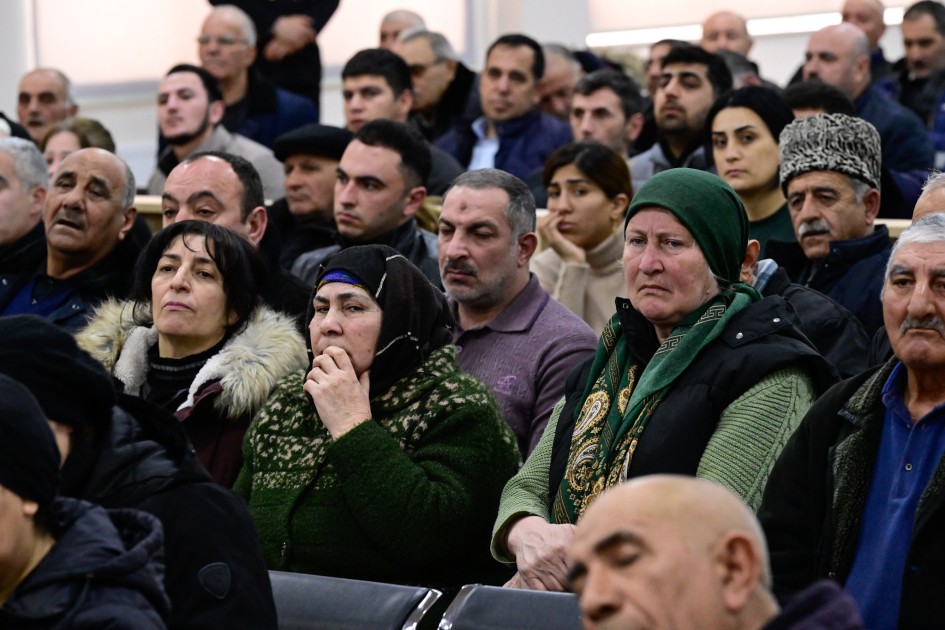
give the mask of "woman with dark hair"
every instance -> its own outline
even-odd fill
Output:
[[[175,413],[188,434],[200,460],[217,482],[231,487],[240,468],[242,438],[250,421],[281,377],[306,364],[305,347],[292,319],[269,309],[259,302],[258,291],[264,275],[263,264],[252,244],[230,230],[204,221],[180,221],[160,231],[148,244],[137,262],[130,302],[105,302],[96,312],[88,326],[76,336],[79,344],[110,370],[120,390],[155,403]]]
[[[543,180],[548,196],[548,215],[538,222],[538,231],[547,249],[532,258],[531,268],[541,284],[553,297],[587,322],[598,336],[612,315],[614,297],[625,296],[622,264],[623,239],[616,229],[621,222],[632,194],[630,176],[626,161],[615,152],[595,142],[579,142],[563,146],[550,155],[543,170]]]
[[[489,558],[488,531],[504,483],[516,471],[519,458],[514,434],[502,418],[487,386],[459,370],[452,341],[453,318],[445,297],[418,268],[389,246],[371,245],[346,248],[328,258],[318,269],[309,328],[313,360],[311,369],[298,371],[283,379],[248,430],[244,446],[244,465],[235,488],[248,502],[270,569],[397,583],[429,584],[445,589],[476,581],[494,581],[503,570]]]
[[[757,86],[748,86],[723,94],[714,104],[707,116],[708,144],[705,155],[711,156],[720,177],[734,189],[745,206],[749,220],[749,238],[759,240],[763,252],[767,240],[794,241],[795,234],[784,196],[779,185],[779,137],[783,128],[794,119],[793,113],[774,90]]]

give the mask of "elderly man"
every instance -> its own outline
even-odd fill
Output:
[[[268,275],[260,293],[261,299],[274,309],[296,317],[301,329],[306,328],[302,321],[310,303],[309,296],[311,285],[305,285],[278,265],[280,250],[279,237],[269,225],[263,194],[263,187],[258,173],[249,161],[236,155],[214,151],[196,153],[186,158],[170,172],[161,195],[164,228],[178,221],[193,219],[209,221],[233,230],[251,242],[268,262]]]
[[[283,196],[283,168],[268,148],[238,134],[231,134],[222,124],[225,106],[217,79],[205,69],[187,64],[182,64],[172,67],[162,80],[158,89],[158,119],[160,130],[168,145],[161,153],[147,186],[148,194],[161,195],[168,173],[189,156],[204,151],[219,151],[241,156],[253,164],[262,180],[266,199],[277,199]]]
[[[0,273],[6,274],[33,270],[44,258],[44,228],[41,222],[48,183],[48,175],[43,157],[33,142],[19,138],[2,138],[0,142]]]
[[[228,131],[239,134],[271,149],[276,137],[295,128],[317,121],[318,112],[309,99],[277,87],[252,68],[256,55],[256,31],[250,16],[233,5],[223,5],[213,9],[204,21],[198,39],[198,52],[201,65],[219,81],[225,107],[222,123]]]
[[[879,41],[885,32],[886,28],[884,17],[885,8],[880,0],[845,0],[841,10],[841,18],[843,22],[852,24],[860,29],[866,35],[870,49],[870,65],[871,77],[874,82],[882,80],[894,73],[892,65],[885,57]]]
[[[596,345],[595,335],[585,322],[549,296],[529,269],[529,262],[537,247],[535,202],[525,183],[507,173],[492,168],[468,172],[458,178],[445,198],[439,220],[439,269],[457,324],[454,333],[460,367],[489,385],[499,402],[504,418],[515,431],[522,456],[528,455],[536,445],[556,403],[563,394],[568,372],[592,353]]]
[[[539,111],[551,115],[563,120],[568,120],[572,97],[576,84],[583,74],[581,65],[571,50],[562,45],[551,43],[542,46],[546,66],[544,74],[538,86],[539,102]]]
[[[280,265],[289,270],[296,258],[304,253],[334,244],[337,234],[333,213],[336,172],[340,159],[353,136],[348,130],[326,125],[310,124],[283,135],[276,140],[275,155],[284,164],[286,196],[267,208],[269,222],[277,227],[283,241],[279,257]]]
[[[863,627],[854,604],[834,583],[824,580],[811,587],[782,611],[771,592],[767,551],[762,529],[750,509],[735,495],[719,485],[699,479],[667,475],[656,475],[633,480],[604,492],[579,522],[571,548],[569,581],[580,602],[586,628],[738,628],[746,630],[769,628],[828,628],[854,629]]]
[[[450,43],[442,34],[424,30],[413,30],[402,34],[394,51],[404,59],[412,78],[414,99],[408,121],[419,130],[428,141],[434,142],[454,126],[461,123],[469,124],[482,114],[479,98],[479,76],[461,62]]]
[[[884,206],[881,213],[886,217],[908,217],[918,196],[927,171],[933,164],[933,148],[921,120],[912,112],[895,101],[871,83],[869,46],[866,34],[849,22],[823,28],[812,35],[808,43],[803,74],[804,80],[818,80],[837,87],[853,100],[858,116],[871,123],[879,133],[882,145],[882,165],[892,178],[883,184]]]
[[[720,57],[695,46],[683,46],[672,49],[663,59],[659,85],[654,97],[654,115],[657,132],[656,142],[650,149],[633,157],[630,162],[631,180],[635,186],[641,186],[653,175],[671,168],[683,167],[705,170],[709,168],[704,151],[704,130],[707,114],[715,100],[732,87],[731,75],[725,63]]]
[[[839,114],[821,114],[793,121],[782,132],[780,140],[781,161],[780,182],[788,204],[797,239],[794,243],[770,242],[766,254],[782,266],[794,282],[818,290],[837,301],[856,316],[871,336],[882,324],[882,310],[879,298],[884,269],[891,246],[887,227],[873,224],[880,207],[880,138],[875,128],[861,119]]]
[[[71,83],[66,75],[58,70],[50,68],[39,68],[26,73],[19,83],[17,113],[20,124],[25,127],[36,144],[40,143],[48,130],[56,123],[70,116],[75,116],[79,111],[72,94]]]
[[[889,260],[883,290],[883,317],[895,356],[886,363],[834,387],[817,401],[785,448],[770,477],[760,514],[770,547],[776,592],[786,596],[818,578],[828,576],[840,582],[857,603],[869,628],[937,628],[945,614],[942,586],[945,582],[945,514],[942,509],[942,479],[945,448],[945,291],[941,290],[945,271],[945,214],[937,213],[921,218],[899,237]]]
[[[100,149],[83,149],[69,155],[60,163],[45,201],[43,216],[46,240],[46,256],[37,269],[0,275],[0,312],[4,315],[27,313],[41,315],[70,330],[82,328],[95,305],[108,297],[124,298],[130,288],[131,274],[139,250],[131,239],[126,238],[134,223],[136,212],[134,205],[135,181],[130,169],[119,157]]]
[[[408,31],[425,29],[426,25],[424,19],[418,14],[410,10],[400,9],[385,14],[381,22],[378,43],[378,47],[390,50],[393,50],[396,45],[400,35]]]
[[[730,50],[747,57],[753,44],[753,40],[748,33],[746,20],[741,16],[729,11],[721,11],[712,14],[705,20],[702,26],[702,37],[699,43],[702,48],[709,52],[716,52],[720,50]]]
[[[484,68],[480,76],[480,100],[483,116],[462,127],[456,127],[438,140],[436,144],[456,158],[465,169],[498,168],[524,180],[543,165],[546,158],[553,150],[571,140],[569,124],[537,110],[539,81],[544,77],[545,65],[544,55],[539,44],[529,37],[519,34],[506,34],[491,43],[488,49]]]
[[[436,236],[418,226],[415,217],[427,194],[423,184],[430,170],[430,153],[425,142],[419,133],[403,124],[388,120],[375,120],[361,127],[345,150],[336,170],[337,178],[334,191],[334,216],[341,243],[309,252],[298,257],[291,267],[292,272],[310,287],[314,285],[320,263],[328,256],[348,246],[378,243],[391,246],[413,263],[438,287],[440,282],[436,258]]]
[[[575,86],[570,113],[570,121],[574,140],[591,140],[601,143],[629,160],[630,148],[642,130],[644,102],[637,86],[628,76],[618,71],[605,69],[592,72],[582,77]]]

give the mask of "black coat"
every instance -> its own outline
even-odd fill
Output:
[[[881,391],[897,361],[893,360],[838,384],[823,395],[812,407],[776,462],[768,481],[759,515],[767,537],[776,594],[783,597],[798,591],[819,578],[828,577],[844,584],[855,559],[861,519],[867,498],[875,459],[879,448],[885,411]],[[899,628],[940,628],[945,615],[945,505],[945,462],[940,461],[923,494],[916,513],[900,602]]]
[[[56,542],[49,552],[18,586],[0,609],[0,627],[7,629],[77,630],[106,628],[136,630],[163,629],[168,615],[168,603],[160,582],[162,540],[160,524],[152,515],[133,510],[106,510],[86,502],[59,498],[52,505]]]
[[[73,450],[64,464],[62,493],[92,501],[109,508],[130,507],[151,513],[160,520],[165,532],[165,587],[172,604],[171,628],[276,628],[276,616],[267,570],[246,504],[232,491],[212,482],[197,460],[178,422],[169,413],[138,398],[122,395],[109,422],[74,438]]]

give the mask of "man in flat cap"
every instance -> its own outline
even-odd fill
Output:
[[[350,131],[329,125],[309,124],[279,136],[275,142],[274,151],[278,160],[284,164],[286,196],[267,208],[270,222],[275,225],[282,236],[280,264],[288,270],[296,258],[305,252],[333,245],[337,234],[333,211],[334,190],[339,162],[353,135]]]
[[[887,227],[873,224],[880,206],[881,154],[879,134],[871,124],[861,119],[841,114],[820,114],[794,121],[783,130],[780,137],[780,184],[787,200],[797,239],[794,243],[769,243],[766,253],[785,269],[793,281],[824,293],[838,302],[855,315],[871,335],[883,325],[880,297],[885,266],[891,247]]]

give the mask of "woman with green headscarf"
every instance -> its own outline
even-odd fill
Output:
[[[780,297],[764,298],[738,280],[749,236],[747,214],[737,194],[717,176],[690,169],[672,169],[652,177],[638,192],[627,212],[623,258],[628,299],[616,299],[617,311],[603,331],[595,357],[570,375],[566,391],[533,454],[504,490],[493,536],[493,553],[497,559],[518,565],[510,586],[563,591],[567,584],[565,558],[574,524],[602,490],[633,477],[662,473],[692,475],[718,481],[757,508],[769,471],[784,444],[814,399],[832,380],[831,370],[792,323],[792,310]]]

